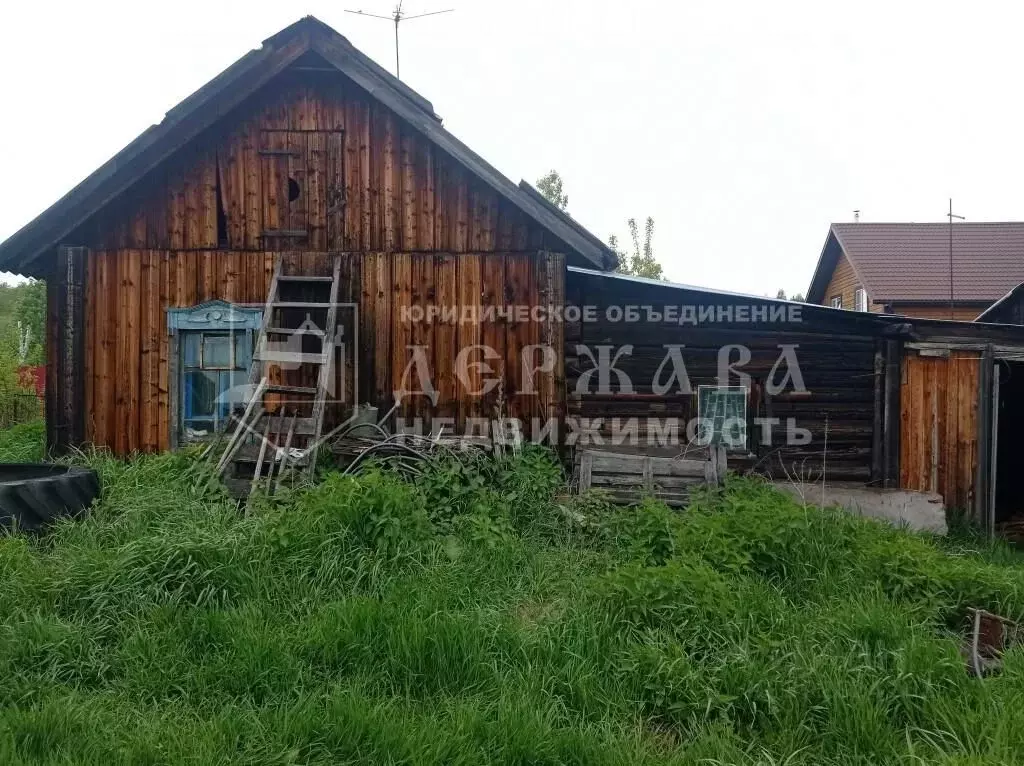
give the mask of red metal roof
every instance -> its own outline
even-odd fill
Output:
[[[872,301],[948,301],[950,296],[950,227],[948,223],[837,223],[832,225],[832,231],[867,291]],[[999,222],[987,223],[962,222],[953,224],[953,293],[955,301],[996,301],[1024,280],[1024,222]]]

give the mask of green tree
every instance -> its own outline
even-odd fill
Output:
[[[14,325],[23,335],[27,332],[28,346],[24,363],[30,365],[44,364],[45,357],[44,339],[45,333],[46,289],[44,280],[32,280],[16,288],[19,294],[15,302],[14,317]]]
[[[804,302],[805,299],[802,293],[798,293],[794,294],[791,298],[788,298],[785,290],[780,288],[777,292],[776,299],[789,300],[796,302]]]
[[[536,185],[539,192],[550,202],[561,210],[566,212],[568,204],[568,196],[564,192],[563,181],[560,175],[556,170],[552,169],[546,174],[537,180]]]
[[[618,239],[614,234],[610,236],[608,241],[609,247],[618,255],[618,263],[617,272],[654,279],[664,279],[663,268],[657,261],[653,252],[654,219],[649,216],[646,218],[642,243],[640,236],[638,225],[635,218],[630,218],[627,222],[633,247],[632,252],[628,253],[620,247]]]

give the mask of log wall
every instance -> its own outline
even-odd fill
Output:
[[[639,451],[649,454],[679,455],[681,447],[658,448],[657,437],[674,418],[686,423],[697,416],[697,390],[699,385],[718,385],[719,350],[734,343],[750,350],[751,358],[741,369],[751,376],[748,406],[748,451],[728,453],[729,468],[737,470],[752,469],[784,480],[788,476],[815,481],[824,471],[830,480],[870,481],[878,470],[873,459],[882,419],[876,416],[876,377],[880,385],[881,368],[876,369],[877,332],[869,329],[870,315],[826,313],[832,320],[804,317],[802,321],[781,323],[717,321],[698,325],[680,325],[678,321],[606,321],[608,306],[731,306],[759,304],[757,300],[722,294],[702,293],[571,273],[567,288],[569,304],[595,307],[598,321],[566,324],[566,383],[570,416],[594,427],[607,446],[615,428],[630,418],[639,418]],[[573,352],[579,343],[593,349],[602,344],[631,349],[615,366],[631,378],[633,393],[624,393],[614,375],[611,379],[611,393],[597,393],[594,378],[580,391],[579,380],[593,365],[586,355]],[[652,384],[666,356],[666,344],[684,344],[683,355],[692,393],[655,394]],[[789,387],[774,397],[768,394],[766,383],[784,344],[796,344],[796,354],[807,391],[799,394]],[[804,445],[788,444],[785,424],[790,418],[796,427],[810,431],[811,441]],[[783,422],[763,438],[754,418],[778,418]],[[785,373],[785,364],[774,380],[780,382]],[[734,385],[740,382],[734,375],[727,383]]]

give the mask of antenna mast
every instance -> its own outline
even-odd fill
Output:
[[[948,232],[949,236],[949,247],[948,251],[949,259],[949,303],[950,319],[955,319],[954,304],[954,281],[953,238],[953,223],[954,219],[965,221],[965,217],[953,213],[952,199],[950,197],[949,202],[949,209],[947,215],[949,222]]]
[[[448,9],[412,15],[406,15],[402,10],[402,6],[405,0],[400,0],[390,16],[385,16],[377,14],[365,12],[361,10],[350,10],[346,9],[345,12],[357,15],[392,21],[394,22],[395,38],[396,77],[400,79],[399,36],[399,26],[401,21],[406,20],[410,20],[452,12],[456,9]]]

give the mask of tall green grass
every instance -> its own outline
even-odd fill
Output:
[[[104,483],[104,498],[87,520],[63,523],[46,536],[0,538],[0,763],[118,763],[735,764],[1024,763],[1024,654],[1010,652],[1003,674],[978,681],[967,676],[958,648],[967,606],[983,606],[1014,617],[1024,617],[1024,571],[1015,565],[840,513],[804,508],[757,481],[733,479],[723,492],[702,494],[681,514],[654,503],[615,510],[597,497],[558,501],[561,472],[545,453],[530,451],[518,459],[469,465],[441,462],[413,484],[379,469],[354,478],[331,475],[315,488],[293,492],[242,511],[218,492],[198,491],[188,456],[166,455],[124,462],[93,456]]]

